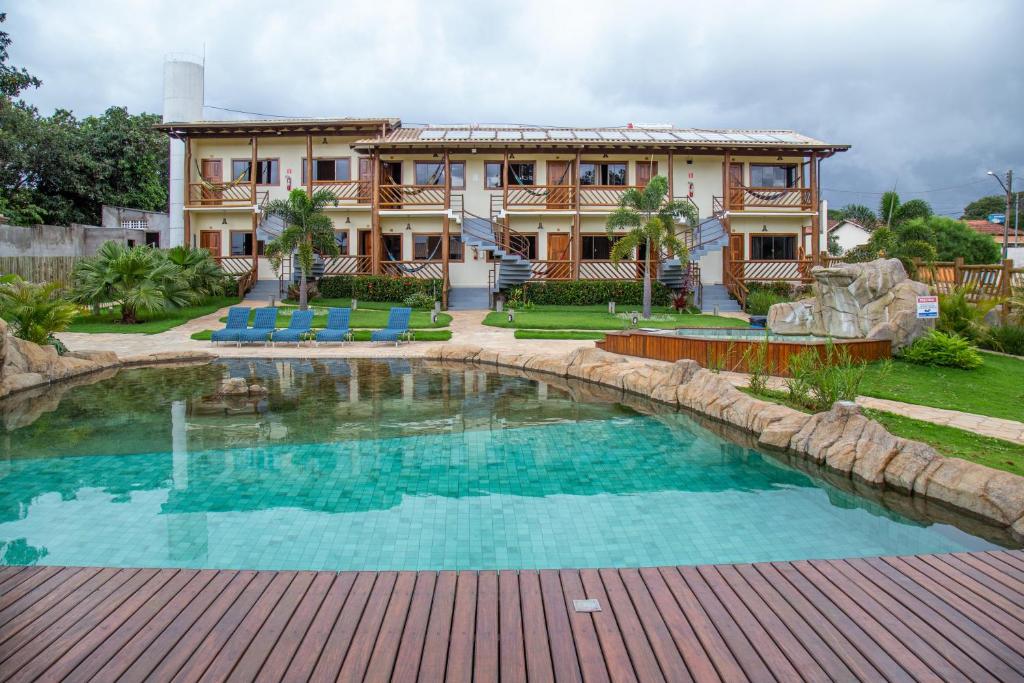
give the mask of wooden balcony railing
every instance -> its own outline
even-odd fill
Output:
[[[387,184],[379,186],[379,204],[382,209],[421,208],[430,208],[443,209],[446,203],[445,190],[444,185],[394,185]]]
[[[736,277],[745,282],[761,282],[784,281],[806,284],[811,282],[810,270],[814,264],[811,258],[804,258],[793,260],[739,260],[729,261],[732,272]]]
[[[253,258],[250,254],[246,256],[222,256],[215,259],[221,270],[230,275],[241,275],[251,270],[253,266]]]
[[[635,189],[642,190],[643,186],[580,186],[580,209],[594,208],[601,209],[617,207],[626,191],[630,189]]]
[[[643,261],[625,259],[620,261],[604,260],[582,260],[579,265],[579,279],[596,280],[635,280],[643,278],[645,265]],[[653,275],[656,267],[653,261],[651,265]]]
[[[368,274],[372,273],[372,258],[368,255],[342,255],[338,256],[327,256],[323,257],[325,276],[344,275],[355,275]]]
[[[252,206],[257,204],[257,196],[253,196],[252,187],[249,183],[233,182],[219,183],[201,182],[189,183],[188,206],[193,207],[213,207]],[[258,190],[256,195],[261,194]]]
[[[808,188],[764,188],[730,187],[729,192],[729,211],[739,211],[754,208],[773,208],[782,209],[813,210],[813,199],[812,190]],[[713,199],[715,211],[722,211],[721,196]]]
[[[557,210],[564,210],[575,209],[575,187],[568,185],[536,185],[532,186],[509,186],[505,204],[507,209],[526,208],[543,208]]]
[[[443,264],[441,260],[436,261],[381,261],[381,274],[398,277],[428,279],[443,279]]]
[[[531,263],[531,280],[567,280],[572,278],[572,260],[546,260],[542,261],[534,260]]]
[[[313,181],[313,188],[314,192],[325,190],[331,193],[336,205],[341,204],[370,204],[372,196],[371,182],[364,180],[348,180],[344,181]]]

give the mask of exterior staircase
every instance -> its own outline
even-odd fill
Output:
[[[741,313],[742,309],[737,301],[733,299],[726,288],[724,284],[703,284],[702,312],[711,312],[717,307],[720,313],[731,312]]]
[[[491,254],[496,263],[496,274],[492,291],[497,292],[513,286],[519,285],[529,280],[532,272],[532,264],[524,255],[508,249],[499,243],[496,233],[502,227],[488,219],[463,211],[457,214],[457,220],[461,217],[461,239],[463,244]]]
[[[244,298],[245,302],[254,301],[266,302],[272,298],[280,300],[279,283],[276,279],[266,279],[262,280],[258,280]]]

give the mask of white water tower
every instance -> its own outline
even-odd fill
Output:
[[[204,95],[204,66],[201,59],[190,55],[175,54],[167,56],[164,67],[163,123],[176,123],[198,121],[202,119]],[[183,140],[170,139],[169,178],[169,233],[170,247],[184,244],[184,213],[185,171],[184,166],[185,148]]]

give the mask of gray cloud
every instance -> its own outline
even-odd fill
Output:
[[[671,122],[681,126],[791,128],[829,141],[853,144],[853,150],[826,161],[822,178],[832,205],[854,201],[876,205],[878,192],[896,183],[903,192],[974,184],[922,195],[941,212],[955,212],[974,197],[1000,189],[983,172],[1013,166],[1024,176],[1024,140],[1019,119],[1024,107],[1024,62],[1015,50],[1024,20],[1024,4],[1017,0],[833,1],[699,3],[664,1],[637,5],[600,1],[573,3],[529,0],[513,3],[354,1],[332,3],[223,0],[213,3],[54,0],[20,4],[9,10],[7,29],[15,40],[11,58],[42,78],[45,86],[28,97],[46,113],[60,106],[85,116],[121,104],[133,111],[161,111],[162,59],[169,52],[206,53],[206,104],[244,110],[292,115],[393,115],[410,122],[513,122],[567,125],[619,125],[629,122]],[[230,116],[210,109],[211,118]]]

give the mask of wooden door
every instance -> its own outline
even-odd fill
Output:
[[[372,256],[371,252],[372,234],[372,230],[359,230],[357,236],[357,255],[362,258],[357,258],[357,272],[359,274],[372,272],[371,261]]]
[[[636,165],[636,184],[641,187],[645,187],[654,176],[657,175],[657,162],[639,161]]]
[[[730,163],[729,168],[729,209],[744,209],[743,168],[743,163]]]
[[[729,270],[733,277],[737,279],[742,279],[744,272],[744,266],[742,262],[744,259],[744,234],[732,233],[729,235],[728,258],[728,264],[724,264]]]
[[[572,209],[572,195],[574,180],[572,170],[572,163],[568,161],[547,161],[547,183],[548,187],[547,208],[552,209]]]
[[[359,157],[358,178],[359,182],[358,195],[359,201],[368,202],[372,193],[372,185],[373,169],[372,160],[368,157]]]
[[[200,231],[200,248],[207,249],[213,257],[221,257],[221,231]]]
[[[222,161],[219,159],[203,159],[201,162],[201,167],[200,171],[202,179],[209,183],[214,183],[218,184],[223,182],[223,176]],[[204,183],[202,187],[202,198],[205,204],[215,204],[219,203],[222,197],[222,190],[209,187]]]
[[[571,274],[570,235],[566,233],[548,233],[547,238],[547,261],[556,261],[560,263],[548,263],[546,267],[546,276],[550,279],[568,279]]]

